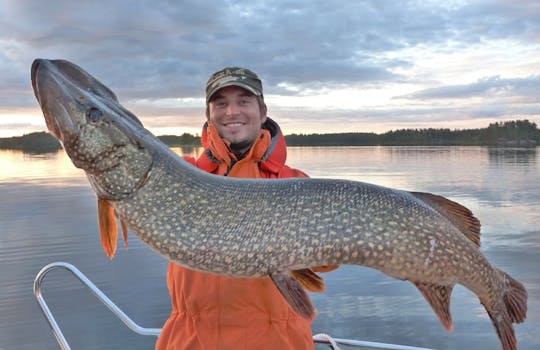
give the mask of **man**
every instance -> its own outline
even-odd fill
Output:
[[[167,282],[172,304],[172,311],[156,343],[156,350],[205,349],[254,349],[259,350],[272,349],[314,349],[310,327],[311,321],[303,318],[295,313],[282,296],[269,277],[256,279],[226,277],[189,270],[171,262],[168,267]],[[247,178],[271,178],[308,177],[304,172],[286,166],[286,144],[278,124],[266,116],[267,108],[264,102],[262,83],[255,73],[247,69],[234,67],[221,70],[212,75],[206,84],[206,111],[207,121],[204,126],[201,139],[205,151],[198,159],[185,158],[199,168],[213,174]],[[314,271],[328,271],[336,267],[318,267]]]

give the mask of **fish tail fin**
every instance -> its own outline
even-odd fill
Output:
[[[485,308],[495,328],[502,345],[503,350],[517,350],[517,341],[512,323],[520,323],[524,321],[526,317],[527,307],[527,291],[521,283],[511,277],[503,271],[497,270],[501,275],[504,281],[502,296],[503,303],[498,312],[491,307],[488,307],[489,304],[481,301]]]
[[[295,312],[307,319],[313,319],[315,314],[315,310],[308,295],[300,283],[294,278],[290,272],[276,272],[269,275],[280,292],[284,297]]]
[[[414,283],[426,300],[430,305],[438,318],[446,330],[450,332],[453,328],[453,324],[450,309],[450,299],[453,287],[453,285],[440,285],[424,283],[418,283]]]
[[[517,341],[514,330],[512,322],[508,312],[504,311],[499,314],[495,313],[488,308],[484,303],[483,304],[490,318],[498,336],[500,340],[503,350],[517,350]]]

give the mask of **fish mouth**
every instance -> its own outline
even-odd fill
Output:
[[[76,130],[76,123],[66,109],[65,99],[71,99],[70,94],[66,94],[67,88],[65,83],[65,79],[56,67],[54,61],[39,58],[34,60],[31,66],[31,82],[34,93],[43,113],[47,128],[58,140],[64,143]]]

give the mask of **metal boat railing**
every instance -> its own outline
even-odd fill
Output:
[[[35,278],[33,287],[34,293],[39,305],[53,332],[62,350],[67,350],[71,349],[42,294],[41,287],[43,280],[49,271],[56,269],[61,268],[69,271],[101,301],[115,315],[129,328],[136,333],[143,335],[158,336],[161,330],[160,328],[145,328],[138,325],[117,306],[94,284],[79,270],[71,264],[64,262],[53,262],[43,267],[38,273]],[[344,339],[333,338],[325,334],[319,334],[312,336],[315,343],[325,344],[334,349],[338,349],[339,345],[349,346],[357,348],[370,349],[404,350],[434,350],[432,349],[410,346]]]

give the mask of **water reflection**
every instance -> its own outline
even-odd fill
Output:
[[[79,186],[87,183],[84,171],[75,167],[64,150],[59,150],[58,152],[42,154],[33,154],[20,151],[4,150],[0,150],[0,183],[19,182],[31,183],[35,185]],[[180,155],[185,155],[193,157],[198,157],[203,149],[195,147],[176,147],[171,150]]]
[[[83,171],[74,167],[69,158],[64,151],[59,151],[55,153],[39,154],[40,155],[24,153],[19,151],[0,150],[0,183],[13,182],[24,182],[28,183],[54,185],[64,186],[81,185],[86,180]]]
[[[64,152],[39,156],[0,150],[0,304],[0,349],[57,349],[57,344],[31,293],[32,279],[42,266],[56,260],[71,262],[88,276],[131,317],[146,327],[160,327],[170,310],[165,283],[166,261],[152,252],[131,235],[129,251],[120,249],[112,262],[107,259],[101,249],[97,232],[95,196],[90,189],[83,173],[74,167]],[[474,147],[314,147],[288,149],[289,164],[305,171],[313,177],[340,178],[370,182],[390,187],[442,194],[469,207],[482,222],[482,250],[494,264],[525,284],[529,292],[529,312],[527,322],[516,327],[521,350],[540,349],[537,331],[540,326],[540,253],[540,156],[536,149],[515,149],[507,150]],[[490,322],[475,296],[462,287],[455,287],[452,300],[452,312],[456,327],[453,333],[446,333],[423,298],[412,284],[392,279],[374,270],[358,267],[345,266],[324,276],[328,290],[323,294],[312,294],[319,315],[313,326],[314,332],[326,332],[338,337],[397,343],[443,349],[499,349],[498,341]],[[136,335],[128,330],[90,295],[68,276],[52,273],[43,286],[50,305],[73,348],[96,349],[151,349],[155,339]],[[174,148],[177,154],[200,155],[201,148]]]
[[[523,164],[536,163],[537,159],[537,147],[523,148],[508,148],[490,147],[488,149],[489,161],[496,164]]]
[[[187,156],[191,157],[198,158],[204,150],[202,147],[172,147],[171,149],[177,154],[181,156]]]

